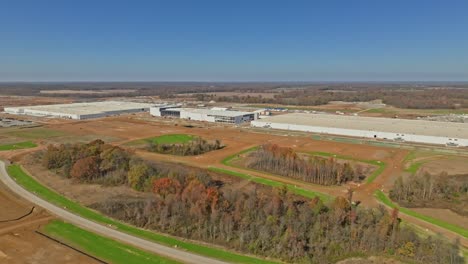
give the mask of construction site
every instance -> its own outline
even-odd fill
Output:
[[[428,144],[438,144],[450,146],[459,146],[464,147],[468,146],[468,124],[462,123],[417,120],[382,118],[321,114],[312,114],[294,113],[265,118],[251,122],[252,127],[257,127],[307,132],[364,138],[368,138],[404,142],[404,141]]]
[[[5,107],[3,112],[16,115],[27,115],[40,117],[61,118],[80,120],[103,117],[128,113],[135,113],[149,111],[151,104],[116,101],[104,101],[102,102],[92,102],[80,103],[62,104],[42,105],[18,107]]]
[[[87,206],[119,197],[131,197],[140,199],[144,195],[123,187],[110,187],[74,183],[72,179],[65,179],[46,169],[35,158],[51,144],[88,142],[100,139],[112,145],[128,149],[143,160],[180,164],[201,169],[215,169],[231,173],[234,177],[230,185],[243,189],[252,181],[273,186],[287,185],[294,193],[313,196],[319,194],[327,199],[347,194],[349,189],[353,189],[353,198],[366,208],[377,208],[384,203],[375,194],[381,191],[388,194],[399,176],[409,177],[413,174],[425,172],[434,174],[467,175],[468,154],[462,145],[467,135],[462,124],[427,121],[374,118],[368,119],[352,116],[305,114],[281,114],[261,119],[250,119],[253,112],[243,112],[248,118],[245,123],[251,122],[251,126],[234,126],[229,122],[220,122],[198,119],[192,115],[219,112],[224,115],[240,116],[237,111],[190,108],[186,110],[180,107],[160,109],[151,113],[144,111],[125,115],[111,116],[101,113],[106,118],[80,120],[54,119],[49,116],[26,115],[16,116],[8,114],[9,121],[19,117],[25,122],[34,120],[35,127],[4,127],[0,132],[0,144],[18,144],[22,142],[33,142],[35,147],[0,151],[0,158],[20,165],[44,185],[66,197],[71,197],[82,205]],[[364,167],[366,172],[366,181],[357,183],[351,182],[342,185],[324,186],[265,172],[252,170],[242,165],[249,150],[270,143],[293,149],[302,155],[323,155],[333,157],[341,163],[347,162]],[[36,247],[47,250],[52,244],[66,261],[72,258],[83,263],[95,263],[93,259],[65,246],[60,246],[38,233],[55,217],[44,211],[34,210],[33,214],[28,214],[32,207],[29,203],[11,203],[11,195],[6,187],[2,187],[4,206],[11,212],[4,216],[9,220],[22,216],[21,221],[14,220],[0,226],[0,243],[21,243],[22,251],[14,251],[13,247],[5,247],[1,249],[6,259],[13,260],[23,254],[31,254]],[[462,246],[468,246],[467,238],[461,234],[431,221],[427,221],[427,217],[467,230],[466,217],[448,209],[427,207],[411,208],[410,214],[402,210],[399,217],[406,223],[417,226],[426,235],[442,234],[447,240],[459,239]],[[176,156],[150,152],[133,144],[133,142],[167,135],[185,135],[211,140],[220,140],[226,147],[195,156]],[[412,134],[433,137],[457,139],[459,148],[447,147],[445,143],[415,141],[425,144],[419,145],[412,144]],[[37,261],[48,261],[59,256],[35,255]],[[182,118],[184,110],[191,113],[191,118]],[[57,109],[51,105],[48,109]],[[446,134],[443,129],[448,129]]]

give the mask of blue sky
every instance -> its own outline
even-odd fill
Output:
[[[46,1],[0,0],[0,81],[464,81],[468,80],[468,1],[433,1],[429,0],[385,1],[373,0],[311,1],[232,1],[174,0],[168,1],[70,0]]]

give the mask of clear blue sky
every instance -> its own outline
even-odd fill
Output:
[[[143,1],[65,0],[50,1],[46,0],[0,0],[0,81],[259,81],[423,81],[446,80],[459,81],[468,80],[468,1],[419,0],[391,1],[370,0],[366,1],[351,0],[265,1],[218,0],[214,1],[192,0]]]

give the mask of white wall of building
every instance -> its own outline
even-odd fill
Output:
[[[336,128],[327,127],[311,126],[290,124],[259,121],[252,121],[250,126],[257,127],[266,127],[276,129],[309,132],[324,134],[340,135],[356,137],[372,138],[392,140],[413,142],[431,144],[439,144],[443,145],[450,144],[456,144],[460,146],[468,146],[468,139],[454,138],[430,136],[399,133],[360,130]]]
[[[160,107],[151,107],[150,110],[150,115],[155,116],[161,116]]]
[[[102,104],[102,108],[99,110],[100,106],[98,102],[95,110],[82,111],[86,107],[86,103],[83,103],[82,102],[83,107],[72,107],[78,104],[70,104],[70,108],[67,109],[66,105],[61,105],[61,108],[56,107],[54,108],[55,105],[50,105],[50,110],[46,110],[43,108],[48,106],[14,107],[8,107],[4,108],[4,112],[11,114],[20,115],[27,115],[41,117],[49,117],[71,119],[75,119],[77,120],[103,117],[128,113],[135,113],[149,110],[149,107],[143,106],[132,106],[128,108],[122,107],[122,109],[116,109],[115,107],[106,110],[106,105]],[[87,103],[88,105],[95,105],[92,103]],[[78,108],[79,110],[75,110]]]
[[[250,121],[249,115],[253,115],[256,120],[259,114],[257,113],[242,112],[223,110],[194,109],[190,108],[181,108],[177,109],[180,113],[180,118],[192,120],[196,121],[213,122],[231,123],[238,124]],[[168,107],[150,107],[150,114],[153,116],[162,116],[160,112]],[[166,109],[170,111],[170,108]]]
[[[215,122],[215,118],[204,113],[200,113],[187,111],[184,110],[180,112],[180,118],[198,121],[200,121]]]

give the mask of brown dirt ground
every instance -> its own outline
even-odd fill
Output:
[[[32,214],[25,217],[19,220],[7,222],[0,222],[0,263],[47,263],[54,264],[69,263],[73,264],[86,263],[92,264],[97,263],[95,260],[40,235],[34,232],[55,217],[40,209],[35,209]],[[24,215],[31,210],[32,205],[10,193],[5,186],[0,185],[0,221],[14,219]]]
[[[378,256],[370,256],[372,257],[364,258],[352,258],[344,260],[337,262],[337,264],[398,264],[402,263],[402,262],[395,259],[382,257]]]
[[[407,150],[395,149],[365,145],[361,145],[315,140],[308,136],[292,136],[270,135],[252,132],[247,129],[237,127],[207,124],[193,123],[193,128],[184,127],[188,122],[180,120],[163,120],[152,118],[147,114],[139,114],[83,121],[52,120],[44,127],[52,129],[63,131],[75,138],[86,137],[90,135],[100,135],[104,138],[108,137],[117,138],[112,144],[121,145],[132,140],[173,133],[196,135],[208,139],[219,139],[227,146],[223,149],[192,157],[169,156],[141,151],[137,151],[138,155],[148,159],[160,160],[183,163],[198,167],[207,167],[211,166],[226,167],[220,163],[223,158],[259,144],[274,143],[284,146],[291,147],[300,152],[321,151],[335,153],[350,156],[359,159],[377,159],[387,163],[387,168],[372,185],[362,185],[356,188],[355,197],[366,205],[373,206],[377,204],[372,195],[376,188],[387,188],[391,179],[402,171],[401,162],[407,154]],[[305,188],[335,195],[345,193],[348,186],[334,187],[324,187],[267,174],[249,172],[248,173],[289,183]],[[230,169],[242,172],[247,172],[240,169]]]
[[[432,160],[423,164],[420,169],[422,171],[426,171],[432,174],[439,174],[446,171],[450,175],[459,175],[468,174],[468,157],[464,157],[458,156],[460,157],[454,157]]]
[[[310,184],[274,175],[249,171],[237,168],[228,167],[221,164],[222,159],[230,155],[235,154],[245,149],[265,143],[275,143],[282,146],[290,147],[300,152],[322,151],[344,155],[353,157],[357,159],[379,160],[387,164],[386,169],[376,179],[372,184],[363,184],[353,187],[355,191],[354,198],[362,202],[363,206],[375,206],[379,204],[373,196],[375,190],[380,189],[386,191],[390,189],[395,178],[403,173],[404,169],[403,162],[409,151],[404,149],[338,142],[313,140],[309,134],[293,136],[290,132],[270,134],[266,131],[257,132],[247,127],[226,126],[209,123],[199,123],[180,120],[151,118],[146,112],[142,114],[129,115],[82,121],[59,120],[55,119],[49,120],[43,120],[46,128],[62,131],[77,139],[92,135],[115,138],[116,139],[112,144],[124,146],[129,141],[166,134],[190,134],[199,136],[206,139],[219,139],[227,146],[223,149],[197,156],[185,157],[165,155],[136,150],[137,154],[146,159],[167,161],[187,164],[192,166],[204,168],[214,166],[254,175],[296,185],[304,188],[334,195],[344,195],[348,186],[327,187]],[[410,217],[404,217],[410,221],[431,229],[453,236],[452,232],[447,232],[431,225]],[[59,190],[69,197],[78,198],[69,189],[55,183],[54,188],[64,187]],[[50,179],[47,184],[52,184],[55,180]],[[194,125],[190,128],[184,125]],[[101,192],[101,189],[96,189],[96,192]]]
[[[246,96],[246,93],[244,92],[208,92],[210,93],[206,93],[206,94],[218,96]],[[250,95],[252,97],[256,97],[261,96],[264,98],[274,98],[275,95],[280,94],[276,92],[266,92],[262,93],[250,92],[247,94]],[[184,95],[183,93],[182,95]]]
[[[11,106],[26,106],[37,105],[54,104],[67,103],[72,102],[72,100],[68,98],[49,97],[29,96],[0,96],[0,104],[1,108]]]
[[[411,208],[411,210],[415,211],[422,214],[446,221],[446,222],[460,226],[466,229],[468,229],[468,222],[467,218],[456,213],[448,209],[425,208]]]
[[[291,147],[296,150],[302,152],[321,151],[335,153],[350,156],[355,158],[372,160],[377,159],[387,163],[387,169],[370,185],[362,185],[356,188],[355,197],[366,205],[373,206],[377,204],[372,195],[376,188],[388,188],[392,178],[402,172],[401,163],[408,152],[407,150],[387,148],[367,145],[359,145],[337,142],[313,140],[310,136],[292,136],[270,135],[252,132],[247,129],[238,127],[195,123],[193,128],[183,127],[189,122],[178,120],[150,118],[148,114],[140,114],[81,121],[72,121],[66,120],[62,122],[54,121],[44,127],[66,132],[76,138],[92,135],[99,135],[118,139],[111,144],[121,145],[132,140],[167,134],[192,134],[208,139],[219,139],[227,146],[223,149],[203,154],[198,156],[188,157],[171,156],[145,152],[146,151],[137,151],[138,155],[148,159],[161,160],[183,163],[198,167],[207,167],[211,166],[226,167],[220,163],[223,158],[254,146],[267,143],[274,143],[284,146]],[[272,178],[306,188],[336,195],[345,192],[347,186],[335,187],[324,187],[305,183],[267,174],[259,174],[258,176]],[[242,172],[242,169],[228,169],[236,170]]]

